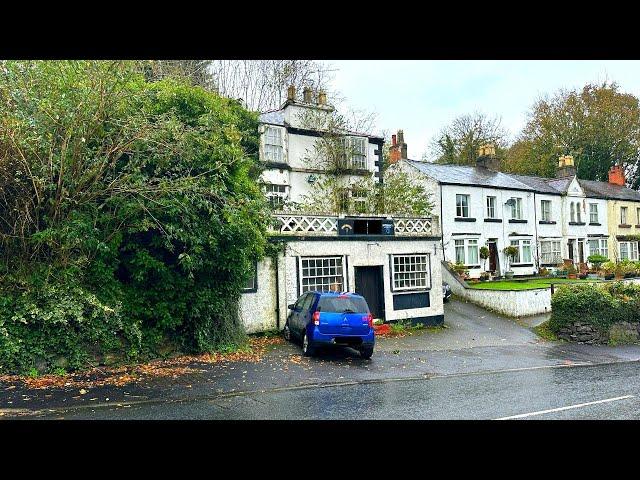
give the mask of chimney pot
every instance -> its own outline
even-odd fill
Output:
[[[494,143],[486,143],[488,144],[481,145],[478,149],[478,157],[476,161],[476,165],[481,168],[484,168],[495,171],[500,171],[500,160],[496,156],[496,152]]]
[[[397,134],[398,142],[399,143],[401,144],[404,143],[404,135],[403,130],[398,130]]]
[[[558,162],[558,168],[556,173],[556,177],[559,178],[575,176],[576,174],[576,169],[574,161],[574,157],[571,155],[564,155],[559,157]]]
[[[295,97],[296,89],[294,85],[290,85],[287,90],[287,99],[291,101],[295,101]]]
[[[321,90],[318,93],[318,105],[326,105],[327,101],[327,97],[326,92],[325,92]]]
[[[303,90],[303,99],[304,103],[311,103],[313,102],[312,97],[312,91],[310,87],[305,87]]]

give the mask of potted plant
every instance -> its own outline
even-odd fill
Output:
[[[513,278],[514,272],[510,268],[513,261],[517,256],[519,252],[517,247],[511,245],[504,248],[503,251],[508,259],[508,263],[509,269],[505,273],[505,277],[509,279]]]
[[[467,270],[466,266],[462,263],[457,263],[453,265],[453,270],[457,273],[460,278],[465,279]]]
[[[614,278],[615,276],[616,264],[611,261],[607,261],[602,264],[601,269],[602,275],[605,280],[610,280]]]
[[[598,278],[598,272],[603,264],[608,261],[607,257],[602,255],[596,254],[595,255],[591,255],[587,258],[588,262],[592,265],[592,269],[589,274],[589,278]]]
[[[486,265],[486,261],[489,257],[490,255],[490,251],[488,247],[486,246],[481,246],[479,250],[479,255],[483,262],[483,269]]]
[[[549,276],[550,273],[548,269],[544,267],[541,267],[539,270],[538,275],[542,277],[546,277]]]
[[[567,267],[567,277],[570,279],[576,279],[577,277],[577,271],[574,265],[572,264]]]
[[[481,273],[479,279],[484,282],[490,279],[490,272],[486,272],[486,271]]]

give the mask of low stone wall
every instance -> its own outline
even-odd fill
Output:
[[[622,344],[637,343],[640,339],[640,324],[636,324],[627,322],[620,322],[612,325],[608,332],[602,332],[592,325],[580,322],[575,323],[561,328],[557,335],[561,339],[578,343],[593,344],[607,344],[609,341]]]
[[[495,290],[473,289],[468,287],[452,272],[443,264],[442,272],[443,280],[449,284],[453,293],[458,296],[478,305],[507,316],[516,317],[530,316],[551,311],[551,292],[549,288],[536,289],[530,290]]]

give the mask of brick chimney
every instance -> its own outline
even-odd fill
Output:
[[[571,155],[564,155],[559,157],[558,164],[558,168],[556,172],[556,178],[572,177],[576,175],[576,169],[574,161],[574,157]]]
[[[296,90],[294,85],[290,85],[287,90],[287,100],[291,101],[295,101],[295,96]]]
[[[608,173],[608,183],[621,186],[625,186],[626,182],[624,171],[621,165],[613,165],[610,169]]]
[[[303,90],[303,102],[309,104],[313,103],[313,93],[311,88],[306,86]]]
[[[390,164],[394,164],[398,162],[400,160],[401,156],[398,143],[397,142],[397,137],[394,133],[394,135],[392,135],[392,143],[389,149],[389,162]]]
[[[494,171],[500,171],[500,161],[497,157],[495,153],[495,147],[493,143],[488,143],[481,146],[478,150],[478,156],[476,162],[477,167],[486,169]]]
[[[404,135],[403,130],[398,130],[397,135],[397,139],[400,150],[400,158],[405,160],[408,158],[407,145],[404,140]]]
[[[317,100],[317,104],[320,105],[326,105],[327,103],[327,96],[325,91],[321,90],[318,93]]]

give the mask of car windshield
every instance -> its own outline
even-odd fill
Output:
[[[366,302],[362,297],[340,296],[327,296],[321,298],[318,305],[318,310],[323,312],[342,313],[346,312],[349,313],[370,313]]]

